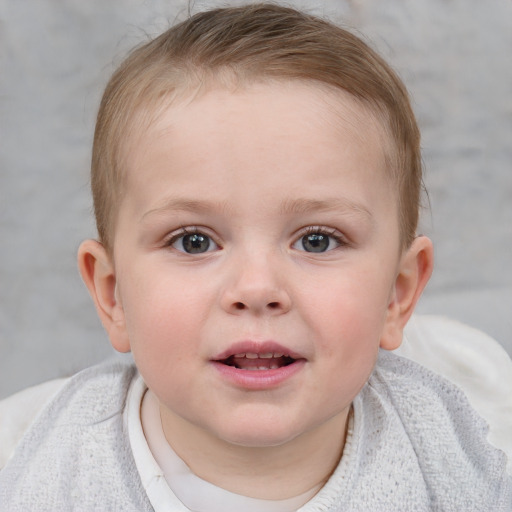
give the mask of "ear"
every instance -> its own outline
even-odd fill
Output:
[[[78,265],[83,280],[94,302],[97,312],[114,348],[120,352],[130,352],[129,340],[127,335],[123,307],[118,295],[116,276],[113,261],[102,244],[94,240],[86,240],[80,246],[78,252]]]
[[[433,246],[431,240],[424,236],[418,236],[403,254],[400,263],[389,302],[385,325],[380,345],[383,349],[393,350],[399,347],[402,341],[403,329],[413,312],[417,302],[423,291],[431,275],[433,268]]]

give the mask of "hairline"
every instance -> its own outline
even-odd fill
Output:
[[[268,3],[217,9],[198,13],[133,51],[112,76],[103,95],[95,131],[92,167],[92,185],[97,228],[100,239],[108,248],[115,234],[115,216],[123,195],[122,159],[127,157],[119,148],[143,125],[149,126],[155,113],[172,104],[171,99],[192,83],[196,84],[233,83],[233,75],[238,83],[275,80],[304,80],[322,87],[328,86],[348,93],[376,117],[391,143],[387,165],[388,175],[393,178],[396,192],[402,248],[408,247],[416,235],[422,186],[422,166],[420,148],[420,134],[405,85],[388,63],[362,39],[349,31],[326,20],[294,9]],[[271,46],[272,41],[279,41],[283,46]]]

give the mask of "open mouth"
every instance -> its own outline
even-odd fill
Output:
[[[261,371],[279,369],[292,364],[297,360],[290,356],[280,353],[269,352],[265,353],[254,353],[246,352],[232,355],[218,362],[238,369],[252,371]]]
[[[253,390],[257,391],[274,389],[282,385],[300,373],[307,363],[307,359],[301,354],[272,341],[254,342],[249,340],[235,343],[212,359],[214,366],[220,373],[223,379],[231,385],[246,390]]]

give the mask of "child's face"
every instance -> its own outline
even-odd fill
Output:
[[[164,429],[180,422],[194,431],[240,445],[276,446],[305,434],[320,434],[328,423],[345,424],[350,404],[371,373],[380,346],[390,324],[401,261],[396,194],[386,172],[384,153],[385,136],[375,119],[347,95],[329,94],[315,86],[292,82],[285,84],[259,84],[233,92],[218,88],[168,109],[129,151],[126,194],[120,206],[114,245],[116,328],[110,332],[113,344],[120,350],[131,350],[143,378],[161,402]]]

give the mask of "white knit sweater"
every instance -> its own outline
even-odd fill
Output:
[[[352,437],[337,468],[324,488],[302,508],[301,512],[326,511],[497,511],[510,512],[512,508],[512,479],[505,474],[505,455],[485,442],[487,427],[470,407],[462,393],[446,381],[416,364],[388,353],[381,353],[375,370],[368,383],[354,401],[354,421]],[[82,372],[69,381],[32,425],[18,447],[14,456],[0,474],[0,511],[153,511],[152,506],[144,489],[133,458],[123,419],[128,389],[136,374],[135,368],[125,365],[103,365]]]

